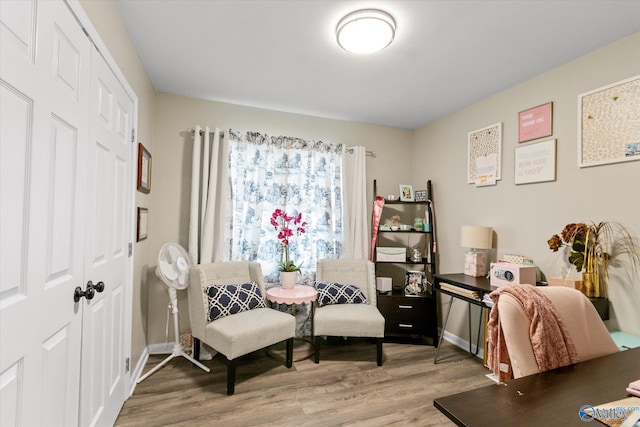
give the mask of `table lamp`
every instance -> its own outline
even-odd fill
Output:
[[[470,251],[465,252],[465,257],[464,274],[475,277],[483,276],[486,274],[487,260],[486,254],[483,249],[492,249],[493,231],[491,227],[474,226],[464,225],[461,229],[461,246],[470,249]]]

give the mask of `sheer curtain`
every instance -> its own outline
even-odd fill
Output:
[[[368,259],[369,255],[369,245],[368,210],[366,174],[366,152],[364,147],[361,146],[351,147],[352,154],[346,154],[344,158],[344,227],[344,249],[342,257],[347,258]]]
[[[275,230],[270,224],[271,215],[277,207],[290,214],[301,213],[303,221],[307,222],[306,233],[290,238],[290,258],[300,269],[304,281],[313,280],[317,260],[324,258],[338,258],[342,252],[343,228],[342,163],[344,154],[342,145],[282,136],[271,136],[261,133],[229,130],[229,179],[231,191],[231,213],[227,221],[227,244],[230,252],[225,256],[232,260],[258,260],[261,264],[266,283],[274,283],[278,281],[277,263],[281,260],[282,252]]]

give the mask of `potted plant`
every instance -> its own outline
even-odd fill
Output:
[[[278,266],[280,273],[280,280],[283,288],[291,289],[295,286],[297,275],[299,268],[294,262],[290,260],[289,253],[289,240],[294,234],[299,235],[306,232],[304,227],[308,224],[302,221],[302,214],[298,213],[294,216],[289,215],[281,209],[276,209],[273,213],[270,222],[277,232],[277,237],[283,250],[284,259],[279,262]]]
[[[608,293],[608,267],[610,263],[615,262],[622,266],[626,260],[634,273],[640,269],[640,247],[635,236],[627,227],[617,222],[606,222],[594,223],[571,223],[566,225],[560,235],[555,234],[547,242],[551,250],[555,252],[564,247],[569,249],[568,262],[575,266],[577,272],[582,274],[582,291],[586,296],[594,298],[606,298]]]

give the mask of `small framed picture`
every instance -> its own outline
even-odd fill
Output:
[[[400,201],[404,201],[413,202],[414,200],[414,195],[412,185],[401,184],[399,185],[400,195]]]
[[[151,167],[152,159],[150,154],[148,150],[139,142],[138,153],[138,165],[137,186],[137,190],[146,194],[150,193],[151,187]]]
[[[427,200],[427,191],[425,190],[416,190],[415,193],[415,201],[418,202],[426,202]]]
[[[148,209],[139,207],[137,209],[137,242],[142,241],[148,237]]]

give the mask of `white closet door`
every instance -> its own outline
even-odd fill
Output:
[[[125,332],[125,303],[129,273],[128,245],[131,234],[131,149],[133,110],[133,101],[127,94],[99,52],[93,47],[91,66],[91,93],[89,107],[89,130],[87,172],[85,264],[85,278],[92,281],[94,285],[101,281],[105,288],[86,304],[83,320],[82,371],[80,402],[81,425],[113,425],[127,394],[127,385],[124,350],[128,336]]]
[[[0,426],[72,426],[78,423],[82,305],[85,300],[75,303],[73,297],[76,285],[84,288],[84,211],[86,148],[88,113],[90,43],[63,2],[6,1],[0,2],[0,133],[1,191],[0,340]]]

